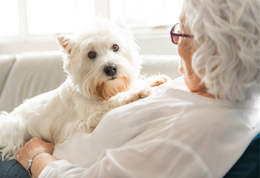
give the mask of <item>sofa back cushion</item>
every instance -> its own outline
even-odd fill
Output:
[[[15,56],[13,55],[0,55],[0,96],[1,98],[1,94],[5,84],[7,78],[9,74],[10,69],[11,69],[13,64],[15,60]]]
[[[23,100],[31,98],[42,93],[47,92],[56,88],[63,82],[65,81],[65,74],[62,67],[61,53],[58,51],[53,52],[45,52],[29,53],[25,53],[16,56],[16,60],[14,63],[5,83],[0,100],[0,111],[6,111],[10,112],[16,107],[20,105],[23,101]]]
[[[174,79],[181,76],[182,75],[178,72],[179,60],[180,57],[176,55],[144,55],[142,56],[144,63],[144,65],[143,63],[141,74],[145,74],[148,77],[155,74],[163,74],[168,76],[173,79]]]

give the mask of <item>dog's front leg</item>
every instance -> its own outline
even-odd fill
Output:
[[[150,85],[150,87],[158,86],[170,81],[172,79],[165,75],[159,75],[157,76],[152,78],[152,79],[149,85]]]
[[[108,100],[108,104],[112,110],[113,107],[114,108],[131,103],[138,100],[146,97],[152,94],[152,91],[150,87],[144,87],[140,89],[135,89],[128,91],[119,93],[113,97]]]
[[[155,75],[150,77],[149,77],[142,80],[141,83],[146,86],[152,87],[159,86],[172,80],[171,79],[171,78],[165,75]]]

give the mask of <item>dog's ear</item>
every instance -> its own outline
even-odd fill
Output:
[[[60,48],[64,53],[71,54],[72,46],[72,41],[70,36],[61,35],[57,35],[59,36],[56,36],[56,40]]]

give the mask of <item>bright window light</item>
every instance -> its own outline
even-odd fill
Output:
[[[75,31],[79,28],[85,25],[85,24],[88,19],[92,19],[95,14],[95,0],[26,0],[27,15],[28,25],[28,31],[29,35],[46,35],[62,33],[70,33]]]
[[[112,20],[122,19],[128,23],[128,24],[134,28],[143,27],[147,27],[164,26],[173,25],[179,21],[179,15],[181,11],[182,5],[181,0],[126,0],[110,0],[110,16]]]
[[[0,38],[5,37],[11,37],[18,36],[19,34],[19,16],[18,5],[18,1],[16,0],[0,0],[0,27],[1,25],[0,32]]]

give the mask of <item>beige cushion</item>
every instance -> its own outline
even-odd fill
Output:
[[[15,61],[15,56],[13,55],[0,55],[0,97],[6,81],[10,70],[12,66]]]
[[[9,112],[22,103],[24,99],[27,99],[45,92],[47,92],[56,88],[65,81],[65,73],[63,72],[61,54],[58,50],[53,52],[46,52],[28,53],[24,53],[20,55],[17,55],[17,58],[10,72],[7,80],[3,89],[1,98],[0,103],[0,111],[7,111]]]
[[[145,63],[143,64],[142,69],[142,74],[146,74],[147,77],[156,74],[163,74],[168,76],[172,79],[174,79],[181,76],[182,75],[178,72],[179,60],[179,56],[171,55],[143,55],[142,57]]]

